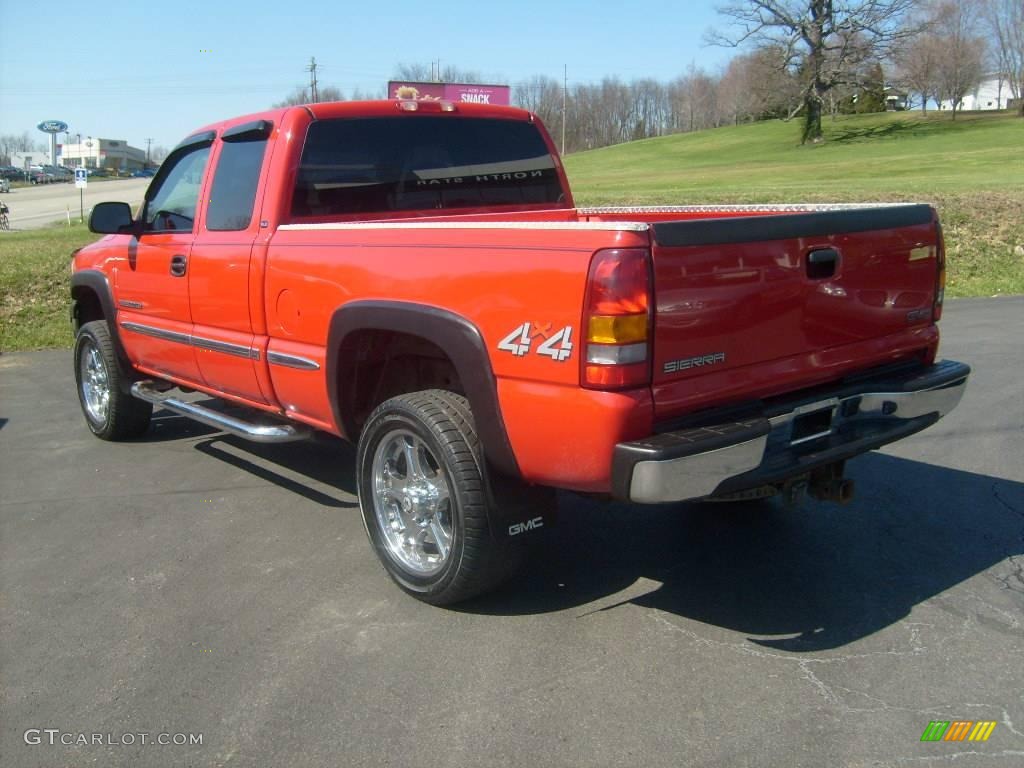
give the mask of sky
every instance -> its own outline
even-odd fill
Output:
[[[479,72],[488,82],[514,84],[539,74],[561,79],[566,65],[569,85],[600,81],[601,77],[673,79],[693,64],[715,72],[726,63],[734,51],[703,45],[704,31],[721,22],[712,0],[610,2],[606,0],[517,0],[513,2],[409,2],[402,0],[351,3],[345,0],[260,3],[252,0],[177,0],[171,3],[98,1],[41,5],[13,0],[0,0],[0,134],[30,132],[41,141],[48,138],[34,127],[42,120],[63,120],[73,134],[124,140],[143,149],[147,138],[168,149],[201,125],[268,108],[308,81],[309,57],[316,56],[320,86],[338,86],[346,96],[356,89],[381,95],[400,63],[440,63]]]

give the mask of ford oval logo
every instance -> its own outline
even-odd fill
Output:
[[[47,120],[39,123],[37,127],[40,131],[53,134],[61,132],[67,132],[68,126],[65,122],[57,120]]]

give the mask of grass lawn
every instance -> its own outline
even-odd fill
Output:
[[[72,338],[69,316],[69,287],[71,254],[73,250],[99,238],[83,225],[75,223],[70,227],[62,224],[43,229],[15,232],[0,232],[0,351],[6,351],[71,346]]]
[[[576,200],[581,205],[624,204],[659,204],[920,201],[932,203],[939,211],[947,241],[950,296],[971,296],[1024,292],[1024,120],[1007,113],[965,113],[953,121],[946,115],[913,112],[839,117],[825,122],[825,142],[812,146],[799,146],[797,123],[771,121],[640,141],[571,155],[565,161]]]

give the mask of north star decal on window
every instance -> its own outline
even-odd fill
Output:
[[[696,367],[703,367],[725,362],[726,356],[724,352],[719,352],[671,361],[664,363],[663,368],[663,373],[674,373],[690,369]]]
[[[509,352],[518,357],[524,357],[530,352],[535,339],[539,337],[545,339],[536,350],[536,354],[548,357],[557,362],[564,362],[570,358],[574,346],[571,339],[573,330],[572,326],[566,326],[553,333],[551,331],[552,323],[543,324],[526,322],[517,327],[497,344],[497,350]]]

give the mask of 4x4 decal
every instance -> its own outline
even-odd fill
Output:
[[[497,346],[498,350],[509,352],[518,357],[523,357],[530,352],[534,339],[542,336],[545,340],[536,350],[536,354],[544,355],[558,362],[562,362],[570,358],[573,349],[572,336],[572,326],[566,326],[555,332],[551,333],[551,322],[544,324],[525,322],[516,328],[499,342]]]

